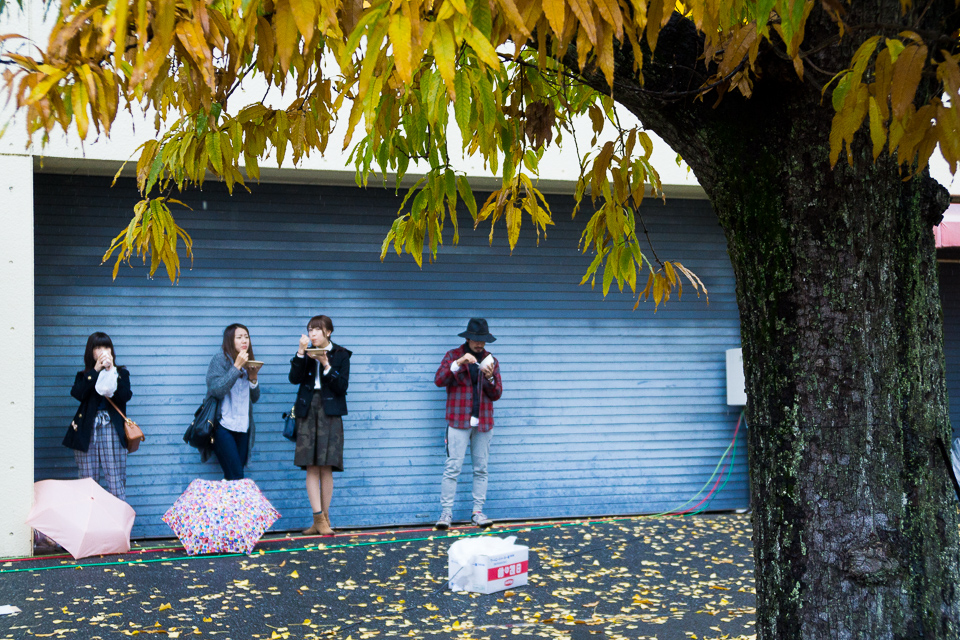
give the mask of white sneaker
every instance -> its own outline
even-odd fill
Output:
[[[475,511],[472,515],[471,522],[476,526],[482,529],[488,528],[494,524],[492,520],[491,520],[485,516],[482,511]]]
[[[438,530],[446,530],[450,527],[452,520],[452,512],[449,510],[442,510],[440,517],[436,523],[434,527]]]

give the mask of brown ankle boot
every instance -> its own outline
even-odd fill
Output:
[[[324,514],[320,513],[318,514],[314,513],[313,516],[313,523],[311,527],[303,531],[303,535],[317,535],[322,533],[323,522]]]
[[[335,533],[331,525],[328,517],[326,511],[320,514],[321,521],[316,525],[319,531],[320,535],[332,535]]]

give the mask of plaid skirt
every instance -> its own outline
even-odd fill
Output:
[[[102,468],[109,493],[125,501],[125,490],[127,451],[115,430],[107,411],[101,409],[96,416],[87,452],[73,450],[78,467],[78,478],[90,477],[99,483]]]
[[[297,436],[294,463],[304,469],[308,466],[331,466],[333,471],[343,472],[343,445],[344,439],[342,418],[338,416],[327,416],[323,408],[320,393],[315,392],[309,409],[305,417],[297,419]]]

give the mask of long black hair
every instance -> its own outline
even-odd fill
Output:
[[[235,334],[237,329],[242,329],[248,332],[249,340],[249,345],[247,352],[250,360],[255,360],[252,343],[252,337],[249,330],[245,325],[239,323],[235,323],[230,325],[224,329],[222,347],[223,351],[231,360],[235,361],[238,354],[235,347],[234,342]]]
[[[95,368],[96,363],[96,359],[93,354],[96,349],[102,347],[109,348],[115,366],[119,366],[116,361],[114,346],[111,339],[106,333],[100,332],[94,332],[88,337],[84,353],[84,365],[87,370]]]

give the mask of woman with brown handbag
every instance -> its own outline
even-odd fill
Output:
[[[62,443],[73,450],[78,467],[78,478],[90,477],[99,482],[101,468],[106,479],[108,492],[125,501],[127,441],[124,427],[126,404],[132,396],[129,373],[125,367],[117,366],[113,342],[105,332],[95,332],[89,336],[84,353],[84,371],[77,372],[71,395],[81,403]]]

